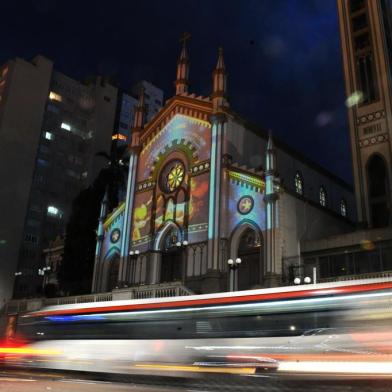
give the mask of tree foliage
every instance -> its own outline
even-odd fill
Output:
[[[62,292],[68,295],[76,295],[89,293],[91,288],[96,246],[96,234],[102,201],[106,190],[108,195],[108,211],[112,210],[119,205],[119,196],[124,187],[127,171],[126,158],[126,146],[122,147],[113,148],[110,155],[104,152],[101,152],[95,155],[107,159],[107,164],[100,172],[98,176],[90,187],[80,192],[73,202],[71,214],[66,229],[64,256],[58,275],[59,285]]]

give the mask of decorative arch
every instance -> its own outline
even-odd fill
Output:
[[[187,168],[191,167],[198,158],[196,147],[189,141],[184,140],[186,139],[182,139],[179,141],[174,139],[170,145],[166,145],[162,151],[158,153],[158,154],[151,169],[151,177],[155,182],[158,178],[159,174],[161,170],[168,161],[169,156],[174,155],[182,155],[185,159]]]
[[[255,231],[260,237],[263,242],[263,237],[261,228],[254,221],[247,219],[243,219],[235,228],[232,233],[230,237],[230,258],[236,258],[239,245],[241,237],[247,229],[251,229]]]
[[[262,281],[263,271],[263,258],[264,260],[263,237],[260,228],[256,223],[250,220],[243,220],[236,228],[231,236],[230,249],[230,257],[234,259],[238,257],[241,258],[241,263],[235,273],[237,276],[238,290],[245,290],[254,288],[260,285]]]
[[[175,222],[171,221],[167,221],[159,230],[156,234],[155,237],[154,241],[153,250],[157,251],[161,251],[162,249],[163,243],[166,236],[168,234],[173,230],[177,230],[181,237],[179,240],[182,240],[183,235],[183,231],[181,229]]]

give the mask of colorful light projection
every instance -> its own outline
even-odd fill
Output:
[[[259,226],[261,230],[265,230],[266,224],[264,197],[264,182],[256,177],[232,171],[228,171],[229,182],[228,207],[228,217],[227,234],[229,235],[242,220],[250,220]]]
[[[109,252],[112,247],[118,247],[121,239],[122,233],[124,214],[125,204],[124,202],[119,205],[119,207],[110,214],[106,219],[104,223],[105,234],[104,237],[104,242],[103,240],[101,255],[105,255]]]
[[[202,174],[191,178],[191,187],[189,211],[189,228],[188,230],[190,242],[199,242],[207,240],[208,216],[208,206],[209,184],[209,171]]]
[[[199,161],[208,160],[210,156],[210,147],[211,141],[210,128],[210,124],[205,121],[183,115],[177,114],[172,119],[147,145],[142,151],[140,156],[138,174],[138,182],[146,179],[149,177],[154,166],[155,161],[159,154],[163,154],[170,148],[177,149],[181,144],[190,145],[195,149]]]
[[[135,194],[135,205],[133,213],[132,236],[132,245],[134,246],[144,244],[148,242],[150,238],[152,205],[152,191],[148,191],[144,192]]]

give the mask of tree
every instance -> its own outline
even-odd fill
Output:
[[[80,192],[73,202],[70,218],[67,225],[63,261],[59,269],[58,278],[61,290],[69,295],[76,295],[90,293],[94,265],[96,242],[96,232],[99,218],[101,203],[107,189],[108,195],[108,211],[112,210],[119,205],[119,195],[124,188],[127,171],[126,158],[127,146],[113,147],[110,155],[104,152],[100,152],[95,155],[107,159],[107,164],[101,171],[91,186]]]

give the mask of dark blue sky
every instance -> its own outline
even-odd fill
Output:
[[[125,89],[140,78],[150,80],[165,90],[166,98],[172,94],[176,62],[179,50],[178,39],[183,30],[191,32],[190,52],[191,66],[190,70],[191,92],[206,95],[211,91],[211,72],[215,64],[217,46],[222,45],[225,51],[225,59],[229,74],[229,96],[232,108],[246,118],[265,128],[271,128],[274,134],[351,183],[351,166],[339,37],[336,4],[335,0],[188,0],[77,1],[34,0],[36,1],[2,2],[1,40],[0,63],[17,56],[29,59],[39,53],[54,60],[56,68],[78,79],[96,73],[115,74]]]

